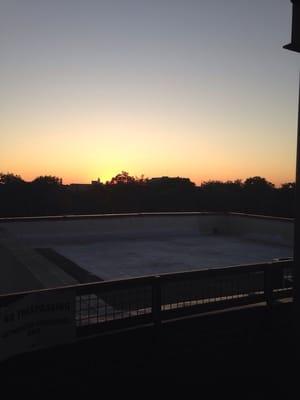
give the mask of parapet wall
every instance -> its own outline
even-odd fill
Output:
[[[254,215],[238,214],[231,213],[231,214],[224,216],[220,216],[218,219],[217,228],[220,234],[237,236],[247,240],[251,240],[268,243],[288,246],[293,247],[294,227],[293,220],[282,218],[258,216]]]
[[[0,228],[4,228],[30,245],[37,246],[43,246],[43,244],[62,244],[66,243],[81,244],[88,242],[107,240],[134,239],[150,237],[179,236],[208,234],[231,235],[245,239],[281,245],[292,246],[294,225],[293,220],[281,218],[256,216],[251,215],[230,213],[226,214],[210,213],[163,213],[159,214],[137,214],[115,215],[82,216],[76,217],[71,216],[52,218],[19,219],[1,220]]]

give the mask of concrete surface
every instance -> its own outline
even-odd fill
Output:
[[[278,246],[241,240],[233,237],[208,235],[200,237],[179,235],[171,238],[159,237],[146,239],[122,240],[112,240],[104,242],[90,243],[75,246],[71,244],[62,246],[55,246],[54,250],[63,255],[90,272],[105,280],[132,277],[136,276],[185,271],[196,269],[219,267],[270,261],[275,258],[284,258],[292,255],[291,249],[284,246]]]
[[[67,274],[60,268],[56,264],[52,263],[40,255],[33,249],[23,244],[23,242],[15,237],[4,229],[0,227],[0,294],[55,287],[66,285],[70,285],[78,283],[71,275]]]
[[[37,280],[43,287],[76,283],[77,280],[50,261],[35,252],[36,247],[52,249],[80,267],[105,280],[207,268],[211,268],[270,261],[276,258],[292,257],[292,240],[293,224],[291,220],[269,218],[219,215],[194,214],[163,215],[109,216],[85,218],[69,218],[58,220],[49,219],[30,221],[1,222],[0,227],[15,244],[10,246],[10,253],[22,263],[30,270],[34,278],[29,289],[34,288]],[[27,287],[28,279],[23,278],[20,274],[15,274],[16,287],[20,288],[19,279],[25,283],[22,287]],[[4,263],[9,274],[14,270],[6,259]],[[12,283],[7,286],[11,291]],[[4,278],[3,285],[7,284]]]

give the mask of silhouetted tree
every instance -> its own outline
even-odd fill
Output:
[[[248,213],[268,214],[273,215],[276,209],[276,193],[274,184],[268,181],[264,178],[259,176],[254,176],[256,177],[251,177],[245,180],[243,187],[243,197],[244,211]]]
[[[277,198],[276,196],[277,203],[276,212],[281,214],[283,216],[287,217],[291,217],[294,215],[295,207],[296,207],[295,200],[296,200],[295,195],[295,190],[296,186],[294,182],[286,182],[288,183],[283,183],[277,191]]]
[[[62,184],[62,179],[55,176],[47,175],[43,176],[40,176],[34,179],[31,183],[35,185],[44,185],[61,186]]]
[[[274,184],[268,181],[264,178],[259,176],[254,176],[256,177],[251,177],[246,179],[243,186],[246,190],[249,189],[259,192],[264,191],[270,190],[274,188]]]
[[[9,173],[3,174],[5,173],[0,173],[0,184],[4,184],[8,185],[15,184],[22,184],[26,182],[21,178],[21,176],[13,174],[14,173]]]
[[[129,173],[125,171],[122,171],[122,172],[113,177],[109,183],[110,185],[123,184],[129,184],[136,183],[135,177],[129,175]]]
[[[233,182],[229,181],[224,183],[224,182],[217,180],[211,180],[209,181],[204,181],[199,188],[198,197],[199,206],[203,209],[210,211],[227,211],[231,210],[236,211],[236,210],[233,204],[234,203],[233,194],[233,188],[236,188],[237,184],[234,185]]]
[[[0,173],[0,216],[18,216],[93,213],[171,211],[232,211],[292,217],[294,213],[295,203],[295,184],[291,182],[284,183],[278,188],[264,178],[258,176],[250,177],[243,182],[239,180],[222,182],[218,180],[205,181],[198,187],[187,178],[165,176],[151,179],[131,176],[128,172],[122,171],[104,185],[98,182],[88,185],[85,191],[74,191],[67,185],[63,185],[61,179],[52,175],[39,176],[30,183],[26,182],[18,175]]]
[[[280,188],[280,190],[285,191],[295,191],[296,186],[295,182],[286,182],[288,183],[283,183]]]

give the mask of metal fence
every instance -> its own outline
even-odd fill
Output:
[[[76,337],[82,337],[101,332],[149,324],[158,326],[164,321],[189,315],[201,314],[210,311],[265,301],[271,307],[276,300],[292,296],[293,278],[293,260],[278,260],[268,263],[236,266],[223,268],[208,269],[178,273],[166,274],[113,281],[108,281],[42,290],[4,295],[0,295],[0,315],[5,313],[12,304],[23,303],[28,298],[32,304],[38,304],[48,293],[54,300],[67,295],[75,305],[72,319],[76,327]]]
[[[291,296],[293,283],[292,260],[280,260],[268,263],[236,266],[223,268],[209,269],[121,280],[117,281],[109,281],[76,286],[76,323],[78,335],[84,336],[90,333],[127,327],[148,323],[159,325],[163,321],[174,318],[242,305],[265,301],[271,307],[277,299]]]

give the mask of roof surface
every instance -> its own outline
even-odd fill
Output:
[[[35,222],[10,222],[1,224],[0,247],[1,266],[0,271],[0,293],[60,286],[99,280],[106,280],[208,268],[212,268],[271,261],[275,258],[292,257],[292,246],[291,233],[294,225],[284,220],[235,217],[230,217],[215,215],[193,215],[165,215],[141,218],[130,216],[120,218],[60,220],[39,220]]]

